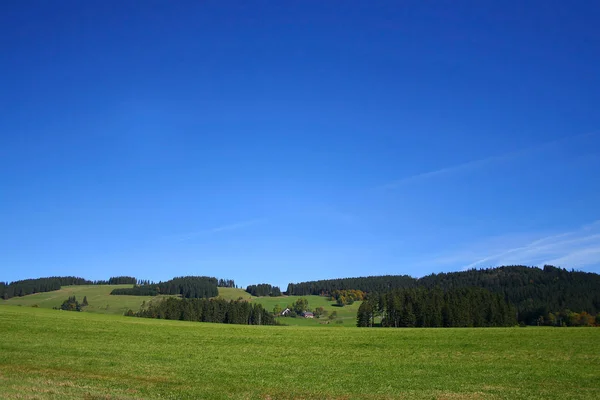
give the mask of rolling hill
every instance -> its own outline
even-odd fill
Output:
[[[72,286],[65,286],[58,290],[47,292],[33,294],[21,297],[14,297],[7,300],[0,301],[0,304],[46,308],[51,308],[58,307],[70,296],[76,296],[78,301],[82,301],[85,295],[87,298],[89,305],[85,308],[85,312],[122,315],[129,309],[138,310],[143,302],[156,301],[161,297],[142,296],[109,295],[112,290],[118,288],[127,288],[134,285],[74,285]]]
[[[89,304],[83,312],[122,315],[129,310],[138,311],[143,303],[158,301],[167,296],[145,296],[109,295],[113,289],[129,288],[134,285],[74,285],[72,286],[65,286],[58,290],[19,297],[15,297],[7,300],[0,300],[0,304],[29,307],[50,308],[58,307],[70,296],[75,296],[80,302],[86,296]],[[338,316],[336,320],[343,321],[334,325],[354,326],[357,312],[361,302],[357,302],[350,306],[339,307],[325,297],[313,295],[301,296],[259,297],[252,296],[243,289],[233,288],[225,288],[219,287],[219,296],[227,300],[236,300],[241,299],[263,305],[268,311],[272,311],[276,304],[285,309],[287,305],[292,304],[300,297],[306,298],[311,309],[322,306],[329,313],[336,311]],[[327,318],[313,319],[283,317],[278,319],[281,324],[290,325],[309,326],[330,325]]]

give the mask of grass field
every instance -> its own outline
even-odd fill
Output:
[[[0,399],[372,399],[413,398],[426,399],[537,398],[541,399],[600,398],[600,329],[588,328],[409,329],[330,329],[266,326],[243,326],[158,320],[89,313],[79,313],[27,307],[0,306]]]

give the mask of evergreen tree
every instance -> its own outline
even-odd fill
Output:
[[[71,296],[66,300],[64,301],[60,307],[61,310],[70,311],[81,311],[81,306],[79,302],[77,301],[75,296]]]

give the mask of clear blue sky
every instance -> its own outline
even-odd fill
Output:
[[[437,1],[433,2],[297,1],[26,1],[0,1],[0,199],[0,281],[52,275],[77,275],[96,280],[124,274],[158,281],[189,274],[233,278],[240,285],[265,282],[286,286],[288,282],[338,277],[389,274],[421,276],[434,272],[510,264],[541,265],[545,263],[600,273],[600,4],[595,1]]]

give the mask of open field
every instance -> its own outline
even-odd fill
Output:
[[[429,399],[532,398],[600,398],[600,329],[588,328],[410,329],[326,329],[294,327],[224,325],[148,319],[89,313],[79,313],[27,307],[0,306],[0,399],[292,399],[364,399],[425,398]]]

